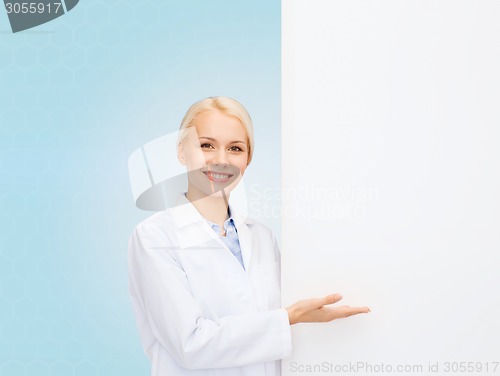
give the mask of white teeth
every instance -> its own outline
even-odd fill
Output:
[[[211,176],[216,179],[225,179],[229,177],[229,175],[223,174],[212,173],[214,172],[210,173]]]
[[[230,174],[221,173],[217,173],[210,171],[206,171],[204,172],[209,178],[217,180],[223,180],[231,178],[234,175]]]

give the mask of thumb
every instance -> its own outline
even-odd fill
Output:
[[[338,293],[334,294],[331,294],[319,299],[318,303],[322,306],[336,303],[342,299],[342,295]]]

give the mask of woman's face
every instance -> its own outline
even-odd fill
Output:
[[[210,110],[198,114],[193,121],[194,126],[187,129],[188,134],[179,147],[179,161],[187,167],[188,177],[188,191],[191,197],[198,199],[211,195],[222,195],[222,190],[227,195],[239,182],[248,164],[248,138],[244,127],[237,117],[227,115],[217,110]]]

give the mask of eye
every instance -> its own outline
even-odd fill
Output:
[[[214,149],[212,148],[214,148],[212,144],[207,143],[203,143],[199,146],[202,148]]]
[[[243,149],[237,146],[233,146],[228,149],[232,151],[236,151],[238,152],[243,151]]]

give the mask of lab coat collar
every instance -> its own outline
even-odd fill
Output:
[[[185,196],[185,192],[179,195],[177,202],[177,206],[170,209],[170,210],[174,217],[174,219],[178,228],[182,227],[199,222],[205,222],[207,221],[198,211]],[[246,223],[248,224],[254,222],[249,219],[241,215],[235,211],[232,205],[229,205],[229,211],[237,229],[240,224]]]
[[[204,244],[215,241],[226,249],[226,246],[210,226],[207,221],[198,211],[186,197],[184,193],[178,196],[177,206],[169,209],[176,225],[179,244],[181,249],[197,246]],[[237,230],[245,271],[248,271],[250,263],[252,244],[252,235],[248,227],[253,221],[237,213],[230,204],[229,209]]]
[[[199,222],[205,221],[204,217],[197,210],[186,197],[184,193],[179,195],[177,201],[177,205],[169,209],[173,216],[174,221],[178,229],[179,228],[192,224]]]

